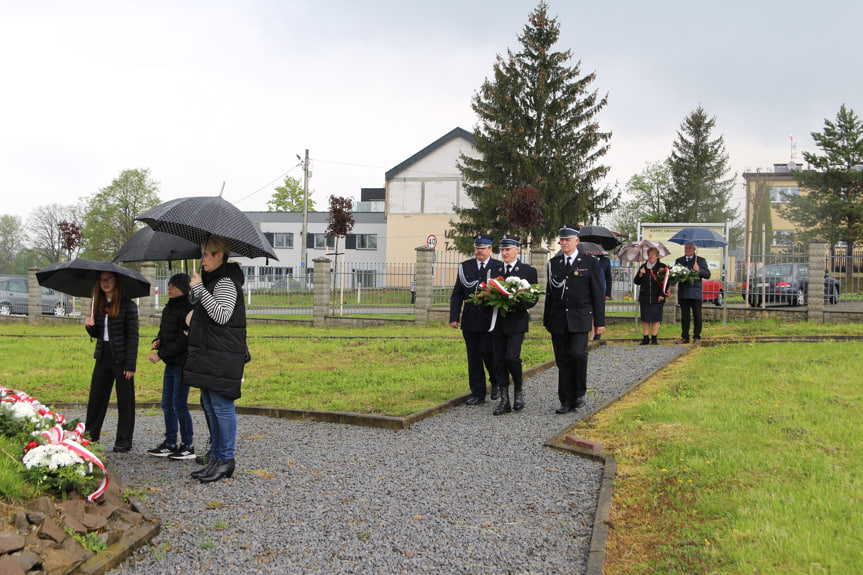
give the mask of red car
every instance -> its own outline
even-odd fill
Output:
[[[703,296],[703,302],[712,302],[717,306],[722,306],[725,298],[724,289],[722,283],[719,281],[710,279],[702,280]]]

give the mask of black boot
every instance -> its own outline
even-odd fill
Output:
[[[199,477],[199,481],[203,483],[215,482],[225,477],[230,478],[235,470],[235,460],[232,459],[227,461],[215,462],[214,465],[208,473]]]
[[[500,386],[500,401],[494,410],[492,415],[500,415],[511,412],[512,409],[509,398],[508,386]]]
[[[651,345],[658,345],[658,340],[656,335],[653,335],[651,338]]]
[[[640,344],[638,345],[649,345],[650,341],[650,336],[646,335],[644,335],[642,340]]]
[[[495,400],[499,399],[500,395],[500,388],[499,386],[495,386],[493,385],[491,389],[491,393],[490,398],[491,400]]]
[[[525,405],[523,393],[522,386],[521,384],[516,384],[514,388],[513,410],[517,412],[523,409]]]
[[[218,462],[214,458],[210,457],[207,462],[204,466],[194,471],[190,474],[193,479],[199,479],[203,476],[209,474]]]

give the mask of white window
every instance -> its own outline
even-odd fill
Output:
[[[799,196],[799,187],[795,186],[774,186],[770,188],[770,201],[773,203],[786,203],[786,196]]]
[[[377,234],[356,234],[356,249],[377,250]]]
[[[273,244],[275,248],[288,249],[293,249],[293,233],[273,233]]]
[[[313,249],[324,249],[328,248],[335,249],[335,237],[327,237],[327,235],[322,233],[313,234]]]

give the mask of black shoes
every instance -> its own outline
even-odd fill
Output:
[[[114,445],[113,450],[113,452],[119,453],[123,453],[128,452],[131,450],[131,446],[119,445]]]
[[[657,336],[652,336],[651,339],[651,345],[658,345],[658,340]]]
[[[642,341],[638,344],[641,345],[649,345],[650,343],[650,336],[646,335],[644,335]]]
[[[500,401],[493,411],[493,415],[501,415],[505,413],[509,413],[513,410],[510,403],[509,396],[508,387],[501,388]]]
[[[556,414],[564,414],[576,411],[579,408],[585,406],[585,400],[584,396],[579,396],[575,401],[573,405],[562,404],[561,407],[556,410]]]
[[[523,392],[519,391],[514,393],[513,410],[517,412],[523,409],[525,405]]]
[[[218,462],[211,458],[210,458],[206,465],[195,471],[191,472],[190,476],[195,479],[199,479],[204,476],[209,474]]]
[[[218,481],[224,477],[229,478],[231,477],[235,469],[235,461],[231,460],[219,462],[214,462],[213,467],[205,474],[198,477],[199,481],[202,483],[208,483]]]
[[[466,404],[470,406],[478,405],[483,404],[486,402],[484,398],[480,398],[475,396],[472,396],[471,398],[466,401]]]
[[[500,388],[497,386],[492,386],[491,394],[490,399],[493,400],[498,400],[500,396]]]

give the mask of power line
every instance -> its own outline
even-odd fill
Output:
[[[253,192],[235,201],[235,203],[239,203],[255,195],[263,190],[268,188],[277,182],[282,181],[285,177],[298,168],[303,165],[300,163],[277,177]]]

